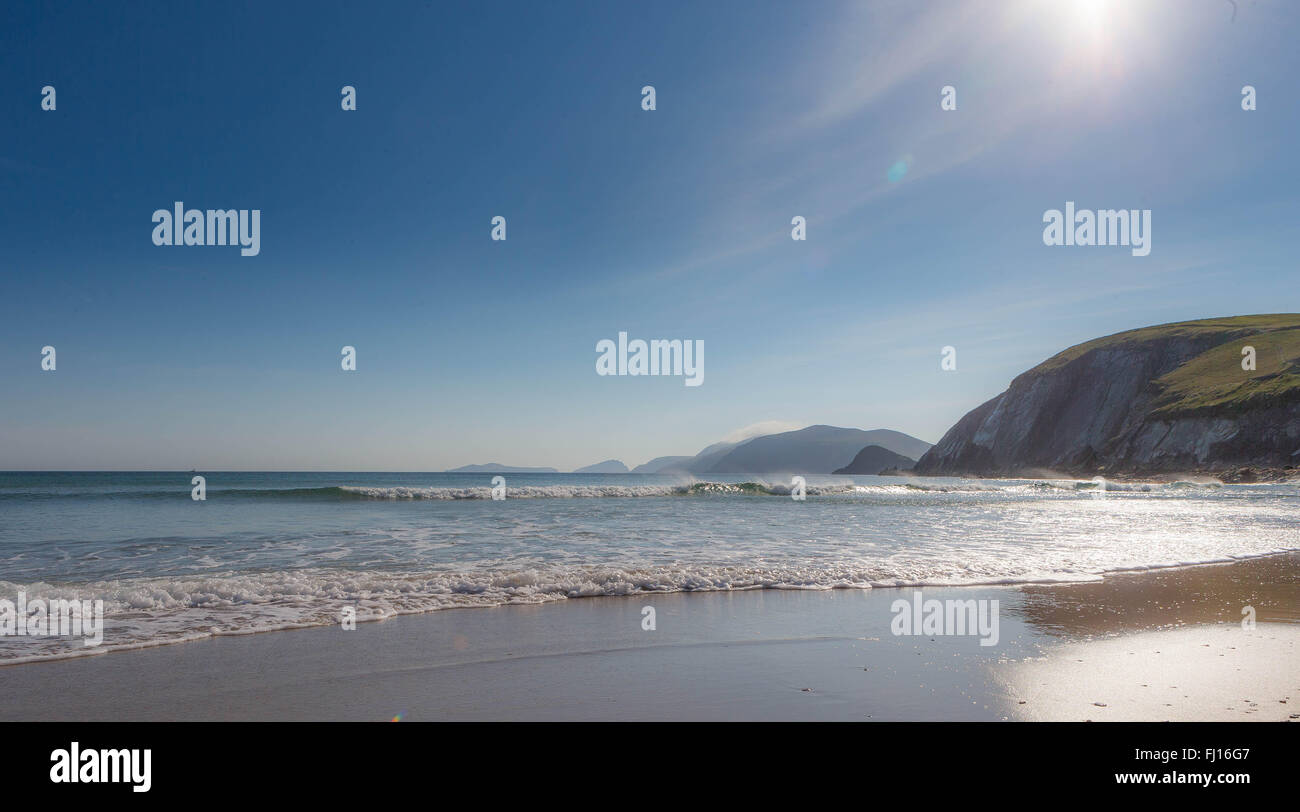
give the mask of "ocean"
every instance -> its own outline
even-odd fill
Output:
[[[789,480],[748,476],[505,474],[506,499],[491,499],[492,473],[203,473],[207,500],[193,501],[189,472],[0,472],[0,598],[104,600],[103,645],[88,648],[76,637],[0,636],[0,665],[205,638],[336,623],[351,606],[359,622],[433,610],[678,591],[760,589],[842,589],[1096,581],[1106,573],[1241,559],[1300,549],[1300,489],[1296,483],[1241,485],[1190,482],[1106,485],[1068,480],[911,479],[873,476],[808,476],[805,500],[791,499]]]

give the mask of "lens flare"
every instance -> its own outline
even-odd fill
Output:
[[[892,164],[887,171],[886,176],[890,183],[898,183],[904,178],[909,168],[911,161],[910,156],[905,156]]]

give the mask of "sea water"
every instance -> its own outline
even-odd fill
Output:
[[[207,480],[206,501],[192,500],[190,472],[0,472],[0,598],[104,600],[104,645],[86,648],[79,638],[0,636],[0,664],[78,655],[231,634],[338,623],[349,608],[360,622],[431,610],[673,591],[760,589],[859,589],[935,585],[1042,583],[1097,580],[1109,572],[1223,561],[1300,549],[1300,488],[1295,484],[1221,485],[1216,483],[1112,484],[1062,480],[994,480],[808,475],[806,500],[790,498],[790,477],[640,475],[506,474],[506,499],[492,500],[492,474],[406,473],[202,473]]]

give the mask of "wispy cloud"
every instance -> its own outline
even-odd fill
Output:
[[[754,437],[797,430],[806,427],[804,423],[782,420],[767,420],[754,423],[731,432],[723,438],[723,442],[739,442]]]

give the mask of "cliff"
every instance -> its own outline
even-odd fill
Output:
[[[1275,314],[1189,321],[1128,331],[1071,347],[1014,379],[1006,391],[968,413],[916,463],[915,473],[932,475],[1025,476],[1057,473],[1070,475],[1223,472],[1242,467],[1279,469],[1300,465],[1300,314]],[[1255,349],[1255,370],[1243,369],[1243,348]]]

